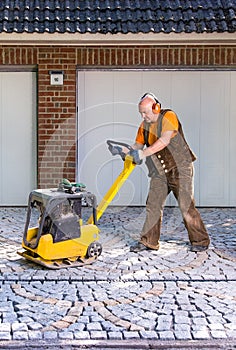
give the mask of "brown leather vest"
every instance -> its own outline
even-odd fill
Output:
[[[168,146],[151,156],[146,158],[146,164],[148,168],[149,172],[149,176],[154,176],[158,174],[163,174],[167,173],[171,170],[176,167],[183,167],[188,165],[197,159],[195,155],[190,148],[185,138],[181,124],[178,118],[178,132],[171,140]],[[162,130],[162,121],[165,114],[170,109],[162,110],[158,118],[157,127],[157,137],[160,138]],[[144,123],[144,137],[145,143],[148,148],[149,145],[148,141],[149,131],[149,123]]]

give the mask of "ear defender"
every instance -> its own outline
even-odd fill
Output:
[[[152,110],[154,114],[159,114],[161,111],[161,106],[159,102],[155,102],[154,104],[153,102],[152,109]]]

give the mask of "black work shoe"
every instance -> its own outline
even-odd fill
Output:
[[[139,242],[134,245],[130,247],[130,252],[136,252],[134,253],[140,252],[145,250],[149,250],[149,248],[144,245],[140,242]]]
[[[190,251],[193,252],[202,252],[207,250],[208,248],[208,246],[202,246],[194,245],[196,246],[191,246]]]

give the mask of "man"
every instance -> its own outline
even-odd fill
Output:
[[[139,103],[139,111],[143,120],[138,130],[135,142],[130,153],[133,157],[135,163],[140,165],[145,158],[149,172],[150,180],[150,186],[146,206],[146,219],[141,234],[140,241],[130,248],[130,251],[137,252],[147,249],[151,249],[158,250],[163,212],[164,205],[167,195],[172,191],[178,202],[191,245],[191,251],[196,252],[201,252],[208,248],[210,241],[208,234],[198,211],[195,207],[193,192],[193,162],[196,158],[185,140],[181,124],[176,115],[172,110],[168,110],[161,109],[161,105],[153,93],[146,93],[141,99]],[[121,150],[127,154],[127,150]]]

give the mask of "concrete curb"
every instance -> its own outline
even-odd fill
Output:
[[[65,340],[59,341],[55,341],[37,341],[37,344],[33,341],[0,341],[0,349],[20,349],[24,350],[31,349],[51,349],[49,350],[58,349],[64,349],[68,350],[73,349],[98,349],[102,350],[109,349],[120,349],[118,350],[133,349],[141,350],[150,349],[164,349],[177,350],[181,349],[186,350],[199,349],[203,350],[214,349],[214,350],[218,349],[231,350],[236,349],[236,340],[232,340],[198,341],[173,341],[139,340],[124,340],[120,341],[116,340],[107,341],[93,340],[73,340],[69,342]]]

